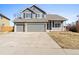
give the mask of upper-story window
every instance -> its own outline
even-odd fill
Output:
[[[32,14],[28,13],[23,13],[23,18],[32,18]]]
[[[44,17],[44,14],[42,14],[42,17]]]
[[[40,14],[36,14],[36,18],[42,18],[42,15]]]
[[[25,18],[25,13],[23,13],[23,18]]]
[[[46,16],[43,14],[36,14],[36,18],[44,18]]]
[[[40,17],[40,14],[37,14],[37,17]]]
[[[30,14],[26,14],[26,18],[32,18],[32,15]]]

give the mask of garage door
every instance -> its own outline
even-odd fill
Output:
[[[24,32],[24,24],[16,24],[16,31],[19,32]]]
[[[27,24],[27,31],[30,32],[45,32],[46,30],[46,24],[40,23],[30,23],[32,24]]]

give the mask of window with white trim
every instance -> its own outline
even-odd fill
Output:
[[[25,18],[25,13],[23,13],[23,18]]]
[[[40,16],[40,14],[37,14],[37,18],[41,17]]]
[[[32,14],[26,13],[26,18],[32,18]]]
[[[56,23],[55,22],[54,27],[56,27],[56,28],[61,26],[61,24],[60,23]]]

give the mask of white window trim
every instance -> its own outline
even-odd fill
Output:
[[[25,19],[31,19],[31,14],[32,13],[25,13]],[[27,14],[30,15],[30,17],[26,17]]]
[[[60,28],[61,26],[61,22],[57,22],[59,21],[55,22],[54,23],[54,28]],[[60,24],[60,27],[56,27],[55,24]]]

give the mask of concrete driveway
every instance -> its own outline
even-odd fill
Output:
[[[8,33],[0,35],[0,54],[65,54],[61,51],[63,51],[60,47],[55,41],[50,38],[46,32],[15,32],[13,33]]]

